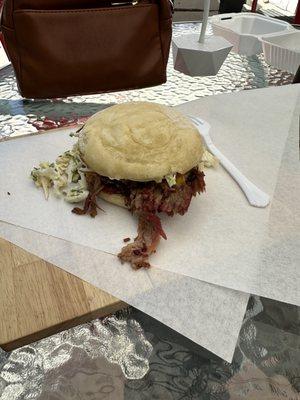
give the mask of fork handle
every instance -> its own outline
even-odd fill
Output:
[[[245,177],[225,156],[216,148],[214,144],[208,143],[207,142],[207,146],[210,152],[217,157],[220,163],[224,168],[234,179],[240,187],[251,205],[256,207],[260,207],[264,208],[268,205],[270,201],[270,197],[266,193],[261,190]]]

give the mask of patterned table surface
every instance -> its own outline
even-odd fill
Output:
[[[10,353],[0,352],[0,400],[13,400],[38,399],[49,400],[96,400],[100,399],[119,400],[145,400],[150,399],[169,400],[222,400],[257,399],[270,400],[277,399],[300,400],[300,307],[251,296],[232,364],[228,364],[182,336],[137,310],[131,308],[103,321],[98,320],[76,327]],[[0,71],[0,137],[31,133],[41,129],[47,129],[79,123],[98,110],[112,104],[130,100],[146,100],[175,105],[209,95],[291,83],[292,75],[267,66],[262,56],[244,57],[231,52],[217,76],[213,77],[192,78],[175,72],[170,58],[167,84],[152,88],[100,95],[74,97],[60,100],[44,101],[23,100],[18,93],[12,68],[8,67]],[[198,23],[181,23],[174,25],[174,35],[199,31]]]

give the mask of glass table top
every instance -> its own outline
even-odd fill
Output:
[[[44,100],[25,100],[18,94],[16,81],[11,67],[4,68],[0,73],[0,136],[18,135],[35,132],[39,129],[47,129],[54,128],[79,121],[109,105],[127,101],[153,101],[173,106],[205,96],[247,90],[275,85],[284,85],[292,82],[292,75],[268,66],[261,55],[249,57],[239,55],[231,52],[216,76],[204,77],[191,77],[178,72],[173,69],[172,53],[171,51],[168,67],[168,80],[165,84],[151,88],[95,95],[70,97],[66,99]],[[174,23],[173,36],[199,31],[199,23]],[[209,28],[208,34],[212,33]]]
[[[300,308],[255,296],[251,296],[236,348],[233,362],[229,364],[162,324],[138,310],[130,308],[102,321],[96,320],[42,340],[9,353],[0,350],[0,400],[10,400],[40,399],[47,400],[119,399],[134,400],[158,399],[165,400],[196,400],[281,399],[300,400]],[[268,66],[261,55],[248,57],[230,53],[216,77],[189,77],[173,70],[171,56],[169,62],[167,83],[157,87],[123,92],[38,101],[22,99],[18,93],[13,71],[10,66],[0,70],[0,136],[15,136],[82,122],[90,115],[109,105],[130,100],[141,100],[154,101],[170,105],[176,105],[205,96],[291,83],[293,78],[290,74]],[[174,35],[199,31],[199,23],[174,23]]]

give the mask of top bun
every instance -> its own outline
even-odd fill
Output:
[[[83,160],[89,168],[101,175],[114,179],[124,179],[136,181],[148,181],[153,180],[159,182],[167,175],[177,173],[184,174],[200,163],[204,149],[200,135],[196,127],[185,117],[180,113],[172,108],[154,103],[142,102],[130,102],[113,106],[97,113],[88,119],[80,133],[79,142],[79,147]]]

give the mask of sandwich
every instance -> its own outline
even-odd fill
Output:
[[[201,137],[197,129],[188,118],[172,108],[154,103],[142,102],[130,102],[113,106],[95,114],[76,133],[78,139],[74,149],[63,154],[53,164],[41,163],[39,167],[34,169],[31,174],[37,186],[42,186],[47,194],[52,187],[57,195],[61,195],[69,202],[84,202],[83,207],[76,207],[72,210],[76,215],[88,214],[95,218],[99,209],[99,198],[127,209],[138,218],[138,233],[133,242],[126,243],[118,255],[121,262],[129,262],[134,269],[150,267],[149,256],[156,250],[161,237],[167,239],[160,220],[159,215],[164,213],[171,217],[176,214],[183,215],[187,212],[193,197],[205,191],[204,173],[199,167],[205,151]],[[130,238],[124,238],[125,242],[129,242]]]

